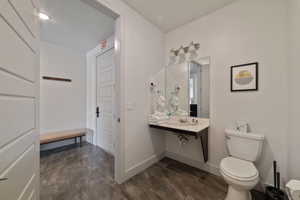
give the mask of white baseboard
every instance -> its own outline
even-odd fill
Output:
[[[218,176],[221,176],[219,169],[219,167],[214,165],[210,163],[206,163],[189,158],[186,157],[175,153],[166,151],[166,152],[162,153],[158,155],[153,155],[147,159],[137,164],[125,171],[125,175],[121,177],[121,179],[119,183],[122,183],[126,181],[136,175],[142,172],[165,157],[181,162],[188,165],[199,169]],[[256,189],[260,191],[263,191],[266,185],[271,185],[266,183],[265,183],[261,183],[257,185]]]
[[[191,166],[207,172],[218,176],[222,176],[221,175],[219,171],[219,167],[213,165],[209,163],[204,163],[200,161],[194,160],[183,156],[172,152],[165,152],[158,155],[153,155],[147,159],[137,164],[125,171],[125,175],[122,178],[122,183],[145,170],[165,157],[167,157],[173,159]]]
[[[219,167],[211,164],[209,163],[204,163],[200,161],[194,160],[183,156],[172,152],[165,152],[165,157],[167,157],[173,159],[191,166],[207,172],[218,176],[221,176],[219,169]],[[254,188],[257,190],[263,192],[266,187],[271,185],[273,185],[267,182],[262,182],[262,180],[260,180],[260,183]],[[284,185],[282,185],[282,188],[284,188]]]
[[[222,176],[221,175],[219,171],[219,167],[216,166],[209,163],[204,163],[200,161],[194,160],[175,153],[166,151],[165,153],[165,157],[167,157],[173,159],[191,166],[202,170],[218,176]]]
[[[125,175],[123,179],[122,178],[122,182],[124,182],[136,175],[140,173],[148,168],[159,161],[163,158],[164,158],[165,154],[163,153],[162,153],[158,155],[153,155],[147,159],[137,164],[125,171]]]

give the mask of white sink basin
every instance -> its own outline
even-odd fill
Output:
[[[159,122],[154,123],[150,123],[150,125],[158,126],[160,127],[169,128],[187,131],[194,132],[198,133],[199,132],[209,127],[209,121],[211,121],[207,118],[195,118],[193,119],[198,120],[198,123],[194,122],[193,121],[191,117],[188,117],[188,120],[185,122],[179,119],[182,119],[182,117],[174,117],[172,118],[167,120],[163,120]]]
[[[164,122],[165,124],[179,126],[195,126],[201,124],[201,120],[200,118],[184,117],[176,117],[172,118]]]

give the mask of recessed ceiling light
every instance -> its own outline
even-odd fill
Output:
[[[49,16],[45,14],[40,12],[39,14],[39,18],[42,20],[48,20],[51,18]]]

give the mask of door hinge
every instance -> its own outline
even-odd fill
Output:
[[[99,118],[100,112],[100,110],[98,106],[96,109],[96,117]]]

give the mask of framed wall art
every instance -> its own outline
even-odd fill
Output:
[[[245,91],[257,91],[258,89],[258,62],[253,62],[255,63],[251,63],[240,65],[236,65],[231,67],[231,90],[232,92]]]

